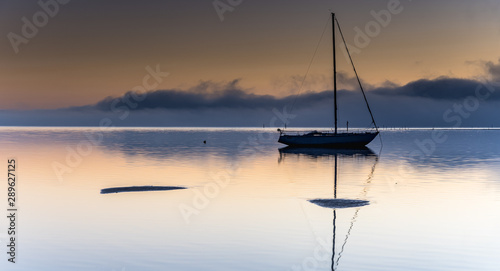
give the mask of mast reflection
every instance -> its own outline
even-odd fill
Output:
[[[372,150],[366,147],[351,149],[314,148],[285,147],[280,149],[278,162],[280,163],[284,162],[286,158],[295,156],[300,158],[303,157],[307,159],[328,159],[333,156],[334,160],[334,181],[333,198],[327,199],[312,199],[308,201],[323,208],[329,208],[333,210],[333,234],[331,266],[331,270],[336,270],[343,253],[344,248],[349,238],[351,231],[358,216],[359,211],[361,207],[369,204],[369,201],[361,199],[343,199],[337,197],[338,175],[338,161],[339,157],[347,159],[353,159],[362,158],[373,159],[374,163],[365,182],[365,186],[360,197],[364,198],[368,191],[367,186],[370,184],[374,174],[376,166],[379,160],[379,156],[375,154]],[[357,208],[351,220],[351,223],[337,258],[336,248],[337,214],[338,209],[345,209],[348,208]]]

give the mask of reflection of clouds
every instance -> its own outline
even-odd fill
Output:
[[[350,199],[314,199],[308,201],[312,203],[325,208],[331,208],[333,209],[342,208],[361,207],[369,204],[369,201],[364,200]]]
[[[187,189],[186,187],[172,186],[129,186],[127,187],[117,187],[101,189],[101,194],[111,194],[115,193],[134,192],[142,192],[161,191],[178,190]]]
[[[192,133],[172,131],[154,130],[144,131],[124,130],[111,133],[104,136],[101,146],[109,150],[119,152],[128,156],[142,156],[154,158],[165,158],[173,156],[189,156],[193,153],[198,153],[198,155],[203,155],[203,136],[198,133]]]
[[[15,144],[16,148],[25,147],[29,145],[44,146],[49,146],[64,152],[66,147],[75,147],[82,142],[88,142],[96,147],[108,152],[117,152],[129,157],[140,156],[147,158],[160,159],[180,157],[191,158],[215,156],[227,159],[237,159],[249,150],[256,154],[275,151],[272,149],[278,145],[277,140],[278,135],[274,129],[250,129],[178,128],[53,128],[39,128],[25,127],[23,128],[4,128],[0,130],[0,137],[3,144]],[[249,143],[241,147],[241,143]],[[23,145],[19,146],[21,141]]]
[[[104,137],[103,141],[101,145],[106,149],[119,152],[129,156],[137,156],[139,155],[151,158],[162,159],[177,157],[189,158],[208,157],[214,156],[229,160],[238,159],[244,157],[246,152],[249,150],[258,155],[272,150],[266,146],[277,144],[276,140],[259,141],[255,147],[250,144],[240,147],[241,144],[256,136],[260,132],[245,130],[215,130],[210,129],[204,130],[182,130],[160,129],[154,129],[145,131],[128,130],[117,131]],[[270,133],[275,134],[274,130]]]
[[[141,156],[152,159],[180,158],[217,157],[227,160],[243,159],[247,149],[254,150],[257,159],[261,155],[275,156],[278,148],[281,159],[300,159],[304,161],[318,159],[330,159],[336,154],[341,158],[375,159],[377,155],[370,148],[354,150],[284,148],[284,146],[277,143],[271,135],[278,135],[274,130],[248,129],[232,129],[146,128],[111,128],[107,129],[93,128],[43,128],[31,127],[15,128],[7,127],[0,129],[0,137],[4,147],[16,149],[18,153],[28,149],[35,145],[48,147],[65,152],[66,146],[74,147],[82,141],[89,141],[89,137],[102,139],[96,147],[108,152],[120,153],[130,157]],[[423,142],[431,137],[433,131],[421,129],[406,131],[382,131],[384,146],[382,153],[384,163],[396,165],[405,162],[413,166],[421,166],[438,168],[442,169],[459,168],[470,166],[481,167],[488,164],[500,162],[500,145],[497,140],[500,136],[500,130],[459,130],[447,129],[443,131],[447,138],[445,142],[436,144],[429,155],[420,156],[415,154],[415,150],[424,153],[415,142]],[[258,140],[255,147],[250,143],[243,148],[238,148],[242,142],[248,142],[248,138],[261,138],[257,135],[265,130],[264,138],[272,137],[270,140]],[[379,148],[376,141],[369,145],[375,149]],[[431,148],[424,144],[426,148]]]
[[[384,135],[384,142],[391,141],[393,138],[398,137],[396,144],[408,144],[408,145],[397,150],[393,149],[395,144],[385,144],[389,146],[383,150],[391,152],[391,157],[400,157],[401,160],[405,161],[414,166],[440,168],[438,169],[463,168],[468,166],[475,167],[481,167],[488,164],[500,162],[500,144],[496,141],[500,136],[500,130],[442,130],[447,137],[445,142],[431,144],[429,139],[431,139],[432,130],[424,130],[408,132],[403,135],[395,133],[388,133]]]

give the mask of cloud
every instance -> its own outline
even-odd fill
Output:
[[[218,109],[271,109],[293,104],[299,108],[312,106],[316,104],[321,103],[333,97],[333,92],[328,90],[321,92],[307,92],[297,95],[291,95],[281,98],[270,95],[260,95],[249,93],[238,86],[238,80],[224,84],[218,84],[210,82],[203,82],[193,88],[186,90],[173,89],[152,91],[145,93],[139,93],[130,91],[119,97],[108,97],[92,105],[81,107],[73,107],[72,110],[83,110],[91,108],[97,109],[103,111],[111,111],[126,107],[131,110],[161,109],[172,110],[195,110]]]
[[[359,84],[356,77],[352,76],[349,76],[347,72],[342,71],[338,71],[340,72],[337,72],[337,84],[342,87],[349,89],[357,89],[359,88]],[[364,89],[371,89],[375,88],[375,86],[370,84],[364,80],[360,79]],[[333,81],[333,75],[332,77],[331,81],[332,79]]]
[[[92,105],[52,110],[17,111],[0,111],[0,125],[83,126],[99,126],[102,120],[110,120],[113,126],[245,126],[259,127],[282,126],[283,124],[276,113],[285,111],[297,116],[289,121],[288,126],[303,127],[331,127],[333,123],[333,91],[305,92],[299,95],[290,95],[282,97],[254,94],[238,85],[238,80],[226,83],[202,82],[194,88],[158,90],[145,93],[128,92],[120,97],[108,97]],[[456,124],[459,116],[461,127],[480,126],[500,126],[497,118],[500,105],[499,82],[483,83],[473,80],[441,77],[434,79],[422,79],[401,86],[388,82],[379,87],[367,91],[367,97],[376,120],[379,126],[436,127],[448,127]],[[355,91],[342,89],[338,92],[339,106],[338,124],[343,127],[348,120],[350,127],[370,127],[371,121],[364,100],[359,90]],[[477,97],[476,91],[479,87],[484,94],[492,93],[486,98],[477,99],[477,104],[471,104],[470,97]],[[474,109],[462,114],[456,111],[457,107]],[[448,118],[456,120],[447,122],[444,113],[449,111]]]
[[[113,111],[119,111],[121,107],[131,111],[158,109],[171,110],[195,110],[238,109],[261,109],[270,110],[287,106],[296,109],[312,108],[320,104],[331,103],[333,99],[333,90],[327,90],[316,92],[309,91],[298,95],[291,95],[283,97],[277,97],[270,95],[261,95],[250,93],[238,86],[238,79],[225,84],[209,82],[202,82],[198,85],[187,90],[173,89],[152,91],[145,93],[139,93],[130,91],[119,97],[108,97],[92,105],[71,108],[75,110],[86,110],[91,108],[106,112]],[[403,86],[399,86],[389,82],[384,83],[381,87],[366,92],[373,96],[410,97],[427,99],[431,100],[454,101],[462,100],[470,96],[474,97],[478,88],[486,87],[497,88],[499,84],[492,83],[488,86],[476,80],[441,77],[433,80],[423,79],[409,83]],[[339,90],[338,95],[339,99],[359,95],[359,91]],[[487,99],[491,100],[500,100],[500,91],[493,91]]]
[[[486,70],[491,77],[493,81],[500,81],[500,58],[497,63],[494,63],[490,61],[486,62],[485,65]]]
[[[489,86],[498,88],[499,84],[494,82],[486,83],[480,82],[475,80],[441,77],[433,80],[423,79],[411,82],[403,86],[395,86],[378,88],[373,90],[372,93],[382,95],[396,96],[419,97],[438,100],[457,100],[464,99],[470,96],[475,96],[477,88]],[[491,100],[496,100],[500,99],[500,92],[494,91],[489,98]]]

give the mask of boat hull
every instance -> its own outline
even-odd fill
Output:
[[[365,133],[327,133],[311,135],[291,135],[281,134],[279,138],[278,142],[285,144],[289,146],[300,147],[318,147],[341,148],[356,148],[363,147],[370,143],[378,134],[378,132],[367,132]]]
[[[324,157],[328,157],[337,155],[342,156],[352,156],[375,157],[376,155],[371,149],[365,146],[361,146],[356,148],[336,148],[314,147],[304,147],[286,146],[278,149],[280,155],[287,156],[303,156],[313,158]]]

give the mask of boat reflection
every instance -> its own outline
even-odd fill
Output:
[[[345,248],[355,221],[356,221],[361,207],[369,205],[369,201],[365,200],[368,188],[373,178],[376,166],[379,161],[379,156],[375,154],[372,150],[366,147],[354,149],[310,148],[285,147],[278,150],[280,154],[279,163],[284,162],[285,157],[295,156],[298,157],[305,157],[309,159],[328,159],[333,156],[334,158],[334,171],[333,198],[321,198],[308,200],[310,202],[320,207],[332,209],[333,213],[333,222],[331,270],[336,270]],[[374,162],[366,180],[364,187],[358,199],[346,199],[337,197],[338,187],[338,161],[339,157],[344,160],[363,158],[373,158]],[[337,216],[342,213],[341,209],[347,208],[356,208],[350,223],[349,229],[345,235],[344,240],[341,246],[340,252],[336,253],[337,223]]]
[[[313,159],[336,156],[349,157],[362,157],[373,158],[377,159],[379,157],[371,149],[367,147],[353,148],[344,149],[328,148],[319,148],[297,147],[293,147],[290,146],[278,149],[280,155],[278,161],[279,163],[283,162],[286,157],[303,157]]]

